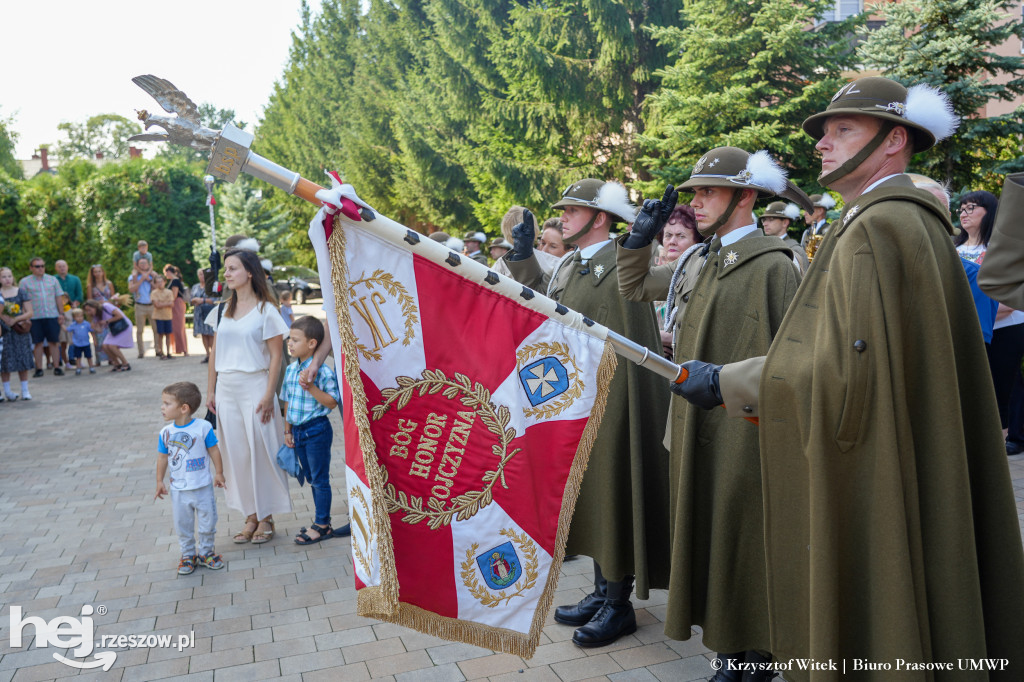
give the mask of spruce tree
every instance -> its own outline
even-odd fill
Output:
[[[730,145],[753,151],[766,149],[789,170],[791,179],[811,193],[821,168],[811,140],[801,129],[801,122],[808,116],[823,109],[845,81],[840,73],[852,57],[848,39],[855,19],[834,23],[821,23],[821,16],[835,4],[832,0],[810,0],[796,4],[787,0],[692,0],[684,5],[685,28],[659,26],[652,35],[680,57],[661,72],[662,86],[647,99],[647,131],[640,139],[650,154],[645,160],[657,181],[645,186],[650,193],[668,182],[677,184],[686,179],[702,153],[717,146]]]
[[[1024,160],[1021,156],[1020,139],[1024,131],[1024,107],[1000,116],[984,117],[979,114],[989,102],[1012,101],[1024,93],[1024,58],[1020,54],[998,55],[993,48],[999,45],[1024,38],[1024,24],[1013,14],[1020,12],[1018,3],[1007,0],[911,0],[900,3],[887,3],[874,8],[885,20],[885,25],[864,34],[866,39],[856,52],[866,66],[880,69],[884,75],[909,86],[923,83],[938,87],[950,97],[955,111],[963,119],[956,134],[914,160],[913,169],[941,181],[948,181],[955,192],[983,188],[995,190],[1002,184],[999,174],[1024,169]]]
[[[262,188],[255,187],[255,182],[243,176],[239,176],[235,183],[217,185],[221,189],[214,194],[217,200],[215,220],[218,251],[224,255],[224,242],[229,235],[244,234],[257,240],[260,244],[260,255],[279,265],[291,261],[294,252],[288,247],[289,232],[293,222],[289,209],[280,205],[269,206],[262,198]],[[192,243],[192,254],[196,263],[206,263],[210,253],[210,227],[208,222],[196,221],[203,235]]]

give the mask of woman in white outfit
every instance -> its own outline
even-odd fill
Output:
[[[275,394],[281,363],[284,336],[289,331],[272,298],[258,256],[250,251],[228,250],[224,262],[224,280],[231,293],[226,302],[214,308],[205,321],[216,330],[209,364],[208,407],[216,414],[227,482],[226,499],[228,506],[247,514],[246,527],[233,537],[236,543],[252,542],[257,544],[269,541],[274,533],[273,514],[292,511],[285,473],[276,464],[277,451],[284,440],[284,425]]]

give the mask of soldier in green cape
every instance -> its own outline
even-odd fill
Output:
[[[837,92],[827,109],[803,122],[822,156],[821,184],[840,193],[845,207],[824,238],[767,356],[721,366],[699,361],[685,363],[691,377],[679,389],[686,399],[709,411],[724,403],[731,416],[759,417],[772,654],[783,661],[810,658],[837,666],[838,670],[788,671],[787,680],[839,679],[844,661],[877,664],[856,674],[860,680],[892,680],[895,673],[881,665],[903,661],[912,679],[1020,681],[1024,675],[1024,553],[985,349],[966,276],[949,238],[953,231],[948,212],[934,196],[913,186],[903,173],[911,157],[954,131],[958,123],[944,94],[926,86],[905,87],[887,78],[869,77],[853,81]],[[982,659],[1000,659],[993,670],[969,664]]]

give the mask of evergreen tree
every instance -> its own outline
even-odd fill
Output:
[[[241,175],[234,183],[222,184],[215,209],[216,232],[219,253],[224,254],[224,243],[227,237],[236,234],[244,234],[257,240],[260,244],[260,255],[276,263],[290,262],[294,252],[287,246],[289,231],[293,222],[288,209],[280,205],[270,206],[262,199],[262,190],[254,187],[255,181]],[[191,253],[195,263],[206,264],[210,253],[210,227],[208,222],[197,221],[201,236],[192,242]]]
[[[848,37],[856,20],[822,24],[824,12],[834,6],[833,0],[809,0],[797,4],[786,0],[692,0],[684,5],[685,28],[659,26],[652,33],[660,42],[680,55],[676,62],[663,70],[661,88],[647,99],[647,131],[640,139],[650,153],[644,160],[657,180],[645,186],[652,193],[667,182],[677,184],[686,179],[702,153],[717,146],[730,145],[753,151],[766,149],[789,169],[791,180],[810,192],[821,169],[810,138],[801,130],[801,123],[808,115],[820,111],[844,82],[841,72],[851,59]]]
[[[1024,132],[1024,107],[1000,116],[982,117],[977,114],[992,101],[1011,101],[1024,93],[1024,57],[1018,54],[1000,56],[992,48],[1007,42],[1024,39],[1024,26],[1017,15],[1019,4],[1008,0],[910,0],[906,2],[884,4],[876,8],[886,22],[881,28],[865,33],[866,39],[857,51],[866,66],[882,69],[884,75],[909,86],[923,83],[938,87],[950,97],[955,111],[963,120],[956,134],[914,160],[914,169],[937,180],[949,182],[954,190],[986,188],[996,191],[1001,184],[1000,174],[1024,169],[1024,159],[1020,155],[1020,139]]]
[[[0,116],[0,172],[4,173],[11,178],[20,179],[23,177],[23,172],[21,167],[14,155],[14,151],[19,135],[12,129],[13,123],[13,117],[4,118]]]

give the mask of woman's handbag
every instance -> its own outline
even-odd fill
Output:
[[[31,319],[24,319],[16,322],[11,327],[13,331],[19,334],[25,334],[30,332],[31,328]]]
[[[122,317],[112,321],[108,324],[108,328],[112,336],[113,335],[120,334],[129,328],[129,322],[124,318]]]

